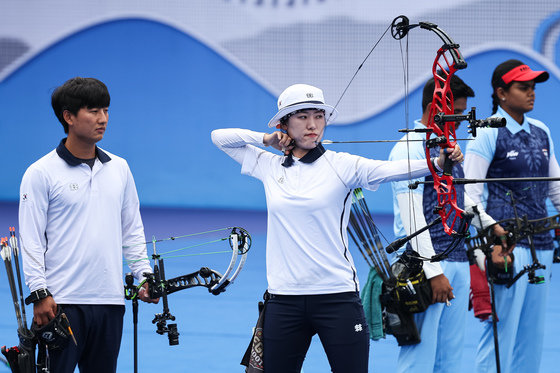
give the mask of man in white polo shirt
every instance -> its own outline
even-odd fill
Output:
[[[141,280],[144,272],[152,272],[148,261],[139,259],[147,258],[143,226],[139,210],[139,202],[133,177],[125,160],[97,147],[96,143],[102,140],[107,126],[110,97],[106,85],[97,79],[76,77],[69,80],[52,93],[52,107],[67,136],[55,149],[31,165],[24,174],[20,190],[19,223],[23,247],[22,254],[26,283],[31,292],[25,303],[34,303],[34,322],[41,327],[48,324],[57,314],[59,304],[68,317],[78,344],[69,343],[65,349],[49,350],[51,369],[55,372],[73,372],[77,364],[81,372],[115,372],[122,333],[124,308],[122,259],[123,253],[136,279]],[[139,296],[143,301],[151,301],[143,288]]]

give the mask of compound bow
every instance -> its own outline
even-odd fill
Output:
[[[154,272],[143,274],[146,278],[137,286],[133,285],[134,280],[131,274],[127,274],[125,290],[125,297],[130,300],[137,301],[137,293],[144,283],[148,283],[149,297],[153,299],[162,298],[163,312],[155,315],[152,323],[157,325],[157,333],[161,335],[168,333],[169,345],[177,345],[179,335],[176,324],[167,324],[168,320],[175,321],[175,316],[169,311],[168,295],[178,291],[198,287],[205,287],[212,295],[218,295],[226,290],[226,288],[234,282],[244,265],[247,258],[247,254],[251,246],[251,237],[245,229],[238,227],[230,227],[212,231],[231,230],[229,236],[208,243],[227,240],[231,248],[232,256],[226,269],[223,274],[207,267],[203,267],[194,272],[169,279],[166,279],[163,254],[157,254],[156,243],[186,237],[208,233],[204,232],[158,240],[154,239],[146,244],[152,244],[153,248]]]
[[[452,174],[453,163],[446,152],[442,174],[438,173],[432,161],[431,149],[439,147],[443,149],[454,148],[457,142],[455,131],[457,123],[461,121],[468,121],[468,132],[476,136],[476,128],[487,127],[500,127],[505,125],[505,118],[492,118],[480,120],[476,119],[476,109],[472,108],[467,115],[457,115],[454,111],[454,101],[451,89],[451,80],[456,71],[467,68],[467,64],[459,50],[459,45],[455,43],[447,33],[442,30],[435,24],[427,22],[420,22],[416,24],[410,24],[407,17],[401,15],[393,20],[391,27],[391,34],[396,40],[400,40],[407,36],[410,30],[417,27],[434,32],[444,43],[438,50],[432,68],[432,73],[435,85],[431,103],[431,107],[428,121],[426,128],[406,129],[398,131],[403,133],[417,132],[426,133],[425,150],[427,163],[433,179],[433,186],[437,195],[437,204],[434,208],[434,213],[439,215],[439,219],[429,224],[431,226],[441,221],[445,233],[454,237],[453,241],[445,251],[429,259],[434,262],[444,259],[468,234],[469,225],[473,215],[464,211],[457,203],[457,195],[454,184],[454,178]],[[427,228],[425,227],[404,239],[389,245],[391,251],[395,250]]]
[[[542,218],[529,220],[527,216],[519,217],[514,203],[514,211],[515,217],[499,221],[492,225],[480,230],[476,236],[470,237],[465,241],[470,252],[478,249],[486,254],[492,251],[493,246],[502,244],[501,239],[494,234],[494,225],[500,225],[508,232],[507,239],[508,246],[512,246],[523,239],[527,239],[533,263],[526,265],[512,278],[507,282],[506,287],[509,288],[522,276],[527,272],[529,283],[538,284],[544,282],[544,277],[535,275],[536,270],[547,268],[539,262],[533,242],[532,237],[537,234],[543,233],[552,230],[560,229],[560,214]],[[514,201],[512,196],[512,204]]]

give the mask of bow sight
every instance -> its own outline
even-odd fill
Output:
[[[505,127],[507,123],[506,119],[502,117],[492,117],[484,119],[476,119],[476,108],[472,107],[470,112],[465,115],[445,115],[442,113],[437,113],[434,117],[434,122],[437,124],[442,125],[446,122],[455,122],[468,121],[468,133],[472,134],[473,137],[476,137],[476,128],[488,128],[486,127],[494,128]]]

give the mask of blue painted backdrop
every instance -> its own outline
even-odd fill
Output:
[[[90,27],[61,40],[37,55],[0,82],[0,126],[2,137],[0,164],[3,174],[0,180],[0,200],[17,200],[20,179],[28,165],[55,147],[64,134],[50,107],[50,95],[53,89],[71,76],[94,76],[107,83],[112,97],[109,128],[100,146],[128,159],[136,181],[142,205],[176,206],[202,208],[264,209],[264,198],[260,184],[256,180],[240,175],[238,165],[214,147],[210,139],[211,130],[222,127],[241,127],[257,130],[267,130],[266,123],[276,110],[276,97],[213,50],[189,35],[172,27],[157,22],[139,19],[120,19]],[[502,49],[476,54],[467,58],[469,67],[459,75],[476,90],[476,98],[469,101],[469,106],[477,106],[479,118],[490,114],[490,75],[497,64],[509,58],[520,58],[536,69],[545,68],[531,57],[512,50]],[[398,139],[397,129],[406,127],[403,99],[380,114],[357,123],[345,126],[330,126],[325,137],[332,140],[378,139]],[[536,110],[530,114],[551,126],[556,143],[560,143],[560,131],[555,131],[557,96],[560,86],[558,76],[552,75],[549,81],[538,86]],[[350,152],[378,159],[386,159],[391,144],[330,145],[330,149]],[[377,212],[391,212],[390,189],[386,186],[368,196]],[[420,116],[420,88],[416,87],[409,96],[409,122]],[[332,92],[326,92],[327,99],[332,102],[337,99]],[[372,81],[371,90],[380,89]],[[463,127],[458,136],[466,137]],[[347,76],[353,72],[340,71]]]

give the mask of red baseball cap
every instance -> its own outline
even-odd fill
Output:
[[[527,65],[523,64],[515,67],[506,73],[501,78],[506,85],[513,81],[518,81],[522,82],[534,80],[537,84],[538,83],[546,81],[549,77],[549,73],[546,71],[534,71]]]

